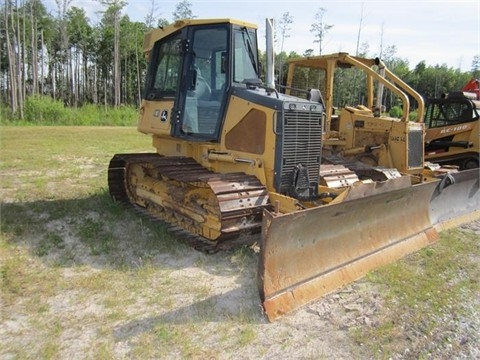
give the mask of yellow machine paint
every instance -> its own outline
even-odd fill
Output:
[[[315,83],[319,88],[319,99],[325,104],[325,122],[323,147],[323,155],[341,155],[343,158],[368,162],[372,165],[396,169],[403,173],[418,174],[423,171],[423,148],[419,146],[423,137],[425,128],[423,123],[424,105],[422,97],[394,74],[389,71],[379,59],[368,59],[352,56],[346,53],[339,53],[289,60],[289,65],[286,92],[301,96],[301,90],[306,88],[306,82]],[[339,113],[334,112],[334,86],[335,72],[339,69],[355,69],[358,73],[358,87],[365,90],[364,104],[354,106],[347,104],[341,108]],[[403,110],[401,120],[383,115],[381,111],[383,89],[388,89],[398,96],[402,104]],[[414,122],[408,120],[408,115],[411,109],[410,101],[408,95],[415,100],[417,115]]]
[[[436,223],[453,221],[452,214],[441,207],[443,197],[455,197],[456,189],[466,195],[462,199],[469,203],[469,214],[477,214],[480,207],[478,185],[469,173],[463,178],[439,177],[423,171],[423,142],[424,130],[421,113],[417,122],[381,117],[371,109],[373,105],[345,107],[337,117],[330,108],[331,90],[327,91],[325,102],[319,91],[302,89],[309,99],[285,94],[260,81],[256,25],[230,19],[200,20],[181,20],[163,29],[156,29],[146,35],[144,48],[149,64],[137,130],[152,136],[155,153],[116,154],[110,162],[108,177],[110,193],[115,200],[130,204],[140,212],[169,223],[170,230],[196,248],[210,252],[256,241],[260,243],[258,282],[260,297],[268,318],[272,320],[299,307],[379,266],[435,241],[437,234]],[[368,85],[373,92],[373,81],[385,78],[372,71],[368,73]],[[327,89],[333,89],[333,71],[327,72]],[[342,55],[342,61],[362,64],[362,60]],[[339,62],[333,57],[325,62],[330,70]],[[403,100],[408,111],[408,98],[399,91]],[[421,98],[409,88],[416,100]],[[419,99],[419,114],[423,105]]]

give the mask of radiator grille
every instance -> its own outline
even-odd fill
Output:
[[[281,129],[282,143],[281,147],[280,186],[279,192],[285,194],[289,194],[294,178],[294,173],[297,166],[300,165],[307,170],[310,186],[316,192],[319,181],[319,171],[321,159],[322,118],[321,112],[297,111],[284,111],[283,128]]]
[[[409,130],[408,137],[408,169],[415,168],[423,168],[423,130]]]

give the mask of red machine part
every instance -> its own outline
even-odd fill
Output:
[[[480,80],[476,79],[471,79],[463,88],[462,90],[465,92],[470,92],[476,94],[476,99],[479,100],[480,100]]]

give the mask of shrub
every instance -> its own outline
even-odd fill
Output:
[[[417,112],[416,110],[409,113],[409,121],[415,121],[417,116]]]
[[[62,102],[54,100],[47,96],[30,96],[26,98],[24,110],[24,119],[27,123],[31,123],[47,125],[52,125],[69,124],[69,111],[64,106]]]
[[[136,126],[138,115],[138,108],[131,106],[121,106],[117,108],[109,106],[89,104],[76,108],[65,107],[63,102],[54,100],[47,96],[40,96],[36,95],[27,97],[25,101],[24,112],[24,120],[20,119],[12,114],[7,104],[1,107],[1,124],[30,125],[73,125],[80,126],[84,125],[89,126]]]
[[[0,104],[0,123],[3,124],[8,124],[10,119],[14,119],[12,118],[14,117],[9,106],[6,102],[2,101]]]
[[[403,112],[402,108],[398,106],[395,106],[391,108],[389,112],[389,116],[397,118],[401,118],[403,114]]]
[[[129,106],[122,106],[118,108],[109,109],[111,110],[107,114],[107,118],[111,123],[107,125],[125,126],[136,125],[138,114],[138,112],[136,108]]]

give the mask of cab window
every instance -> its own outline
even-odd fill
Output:
[[[155,100],[167,98],[174,98],[177,90],[179,76],[182,59],[182,41],[179,34],[166,40],[161,40],[155,45],[152,53],[150,63],[152,64],[156,64],[156,66],[150,69],[150,73],[148,77],[145,98],[148,100]]]
[[[428,105],[425,114],[425,123],[427,128],[434,128],[458,124],[476,120],[478,117],[476,110],[471,107],[469,103],[461,102],[434,102],[429,104]]]

